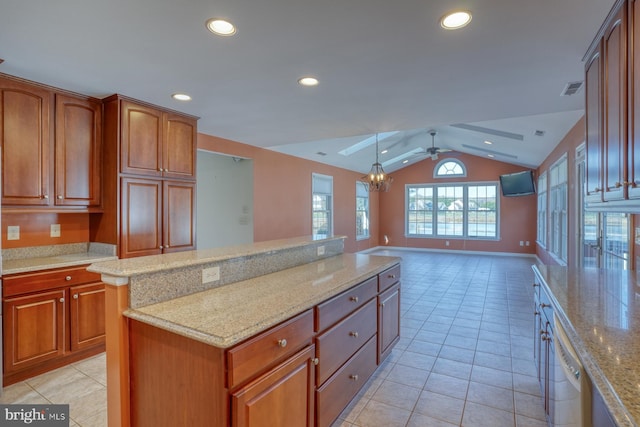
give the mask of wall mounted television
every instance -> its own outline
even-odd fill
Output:
[[[508,197],[529,195],[535,193],[535,185],[533,171],[529,170],[524,171],[500,176],[500,182],[503,196]]]

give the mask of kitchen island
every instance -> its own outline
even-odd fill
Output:
[[[156,256],[92,265],[89,270],[101,273],[104,281],[114,287],[107,295],[107,316],[116,328],[107,331],[107,353],[109,425],[330,425],[399,340],[400,258],[342,253],[343,238],[316,240],[301,238],[264,244],[248,245],[228,251],[235,256],[204,251]],[[220,282],[232,273],[243,279],[201,290],[205,278]],[[244,264],[253,265],[253,272],[244,271]],[[182,282],[194,280],[189,287]]]
[[[640,419],[640,345],[640,286],[635,271],[595,269],[596,268],[573,269],[557,266],[537,265],[533,267],[537,279],[549,295],[556,320],[560,322],[585,369],[593,388],[593,404],[588,417],[593,419],[594,425],[602,426],[604,421],[596,422],[597,417],[605,416],[618,426],[637,426]],[[609,414],[601,414],[604,409]]]

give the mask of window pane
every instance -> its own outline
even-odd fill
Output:
[[[493,185],[485,186],[469,186],[468,189],[468,236],[473,237],[497,237],[497,187]]]
[[[370,237],[369,224],[369,195],[368,188],[360,182],[356,182],[356,238],[361,239]]]
[[[433,235],[433,217],[432,213],[433,207],[433,187],[419,187],[417,188],[409,188],[408,195],[407,230],[408,234],[429,235]]]

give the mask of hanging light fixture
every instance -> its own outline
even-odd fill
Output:
[[[369,191],[372,192],[376,191],[378,192],[383,191],[385,192],[389,190],[390,186],[393,181],[392,177],[385,173],[381,165],[378,160],[378,135],[376,132],[376,160],[374,164],[373,164],[369,173],[361,178],[361,181],[368,186]]]

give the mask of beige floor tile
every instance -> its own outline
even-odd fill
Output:
[[[79,426],[84,427],[107,427],[107,412],[108,411],[104,410],[83,421],[82,423],[78,423]]]
[[[56,388],[49,387],[45,390],[38,388],[37,390],[47,399],[54,403],[69,403],[69,401],[73,400],[97,390],[104,389],[103,385],[91,378],[79,372],[81,376],[72,381],[67,382]]]
[[[429,375],[429,371],[427,371],[399,364],[396,364],[386,378],[386,380],[396,382],[404,385],[421,389],[423,388]]]
[[[507,411],[514,412],[514,399],[513,392],[514,391],[481,383],[471,382],[469,386],[467,397],[467,401],[469,401]]]
[[[414,412],[411,417],[406,427],[457,427],[459,424],[452,424],[445,421],[434,418]]]
[[[465,399],[468,389],[469,381],[445,375],[435,373],[431,373],[424,388],[425,390],[447,395],[459,399]]]
[[[449,396],[429,391],[423,391],[415,407],[414,412],[457,425],[459,424],[462,417],[465,402],[463,399],[459,399]]]
[[[515,413],[531,418],[541,420],[545,420],[545,415],[542,397],[518,392],[514,392],[515,408]]]
[[[471,402],[466,402],[462,423],[462,427],[477,427],[481,426],[502,427],[515,427],[515,417],[513,412],[509,412],[494,408]]]
[[[82,373],[78,372],[73,366],[65,366],[28,379],[24,381],[35,389],[40,388],[45,388],[51,386],[53,383],[53,387],[58,387],[76,378],[83,376]]]
[[[70,406],[70,415],[72,419],[81,424],[82,424],[84,420],[89,419],[98,413],[106,410],[107,406],[106,401],[107,401],[106,388],[102,387],[86,394],[72,398],[67,402]]]
[[[410,417],[411,412],[403,409],[380,402],[372,400],[370,400],[357,418],[355,424],[360,427],[405,427]]]
[[[412,410],[420,394],[421,390],[418,388],[411,387],[388,380],[385,380],[371,398],[373,400],[400,408],[407,410]]]

